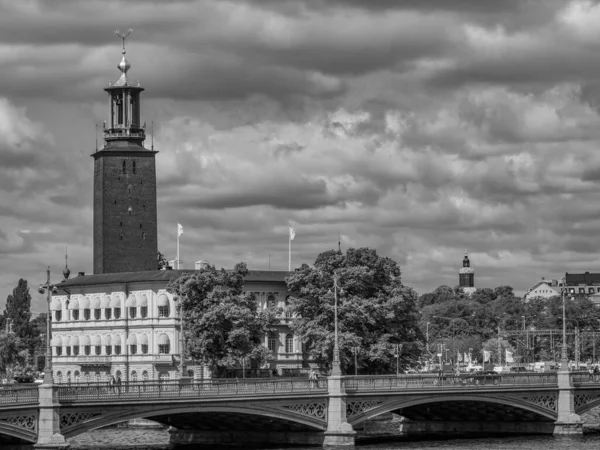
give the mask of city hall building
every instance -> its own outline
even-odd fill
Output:
[[[108,95],[108,120],[104,127],[104,147],[94,153],[93,226],[93,274],[69,278],[69,268],[65,267],[65,279],[51,300],[53,375],[56,382],[107,381],[113,376],[124,381],[171,379],[181,376],[182,327],[176,299],[166,289],[170,280],[190,270],[157,270],[157,206],[155,149],[144,147],[146,127],[141,121],[141,95],[144,90],[139,83],[130,84],[126,75],[131,66],[125,57],[125,42],[123,38],[122,59],[117,67],[122,72],[118,81],[104,89]],[[288,331],[289,314],[283,314],[278,332],[265,338],[265,344],[275,357],[268,367],[280,374],[302,367],[302,352],[298,340]],[[250,271],[245,281],[245,291],[255,295],[262,308],[274,304],[286,310],[287,287],[284,279],[290,272],[278,271]],[[191,361],[186,365],[196,378],[210,375]]]

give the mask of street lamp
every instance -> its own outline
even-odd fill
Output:
[[[427,322],[426,325],[426,350],[428,354],[429,352],[429,328],[430,322]]]
[[[52,361],[51,338],[51,302],[52,294],[58,292],[58,288],[50,283],[50,269],[48,266],[47,273],[47,280],[45,284],[39,286],[38,291],[42,296],[45,292],[47,295],[47,303],[46,338],[46,360],[45,364],[43,384],[53,384],[52,369]]]
[[[341,369],[339,350],[338,331],[338,309],[337,307],[338,303],[337,299],[338,283],[338,276],[334,275],[333,279],[334,283],[334,351],[331,375],[334,376],[342,376]],[[343,295],[343,291],[344,290],[340,289],[340,295]]]
[[[561,359],[561,371],[567,371],[568,369],[567,345],[566,340],[566,305],[565,301],[566,285],[566,278],[563,278],[562,302],[563,324],[563,328],[562,332],[563,334],[562,338]]]

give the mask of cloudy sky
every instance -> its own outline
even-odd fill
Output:
[[[401,264],[404,282],[423,294],[442,284],[456,285],[463,254],[468,249],[476,274],[476,286],[487,287],[509,284],[521,293],[543,277],[556,278],[568,271],[599,271],[600,185],[600,4],[586,0],[321,0],[80,1],[0,0],[0,303],[23,276],[34,286],[45,280],[45,267],[50,264],[57,282],[67,244],[71,271],[92,272],[92,185],[95,126],[107,118],[106,84],[119,78],[120,42],[113,29],[135,28],[128,44],[129,77],[145,86],[142,120],[154,121],[158,179],[159,250],[174,259],[177,222],[185,225],[181,254],[187,268],[200,258],[226,268],[243,259],[251,269],[268,269],[287,270],[287,225],[292,220],[298,233],[293,244],[293,264],[312,263],[319,252],[336,247],[339,231],[343,247],[370,246]],[[34,291],[34,310],[43,310],[43,299]]]

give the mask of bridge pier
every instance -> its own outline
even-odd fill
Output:
[[[71,448],[60,431],[60,405],[54,391],[52,383],[43,383],[38,386],[39,392],[38,434],[37,442],[33,447],[37,449],[48,450],[55,450],[59,449],[64,450]]]
[[[328,378],[328,396],[327,429],[324,434],[325,438],[323,442],[323,447],[328,448],[354,448],[356,433],[351,425],[347,421],[346,410],[346,394],[344,382],[341,375],[333,375]]]
[[[557,406],[558,418],[555,424],[553,435],[577,435],[583,433],[583,424],[579,415],[575,414],[574,395],[574,388],[571,383],[571,378],[568,370],[561,370],[557,373],[558,391]]]

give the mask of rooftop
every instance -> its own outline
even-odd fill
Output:
[[[179,270],[160,270],[104,274],[84,275],[78,276],[65,281],[59,284],[58,287],[86,286],[125,283],[138,282],[146,282],[163,281],[167,282],[184,274],[198,272],[198,270],[190,270],[181,269]],[[250,270],[245,278],[245,282],[285,282],[285,278],[291,274],[291,272],[285,271],[272,271]]]

